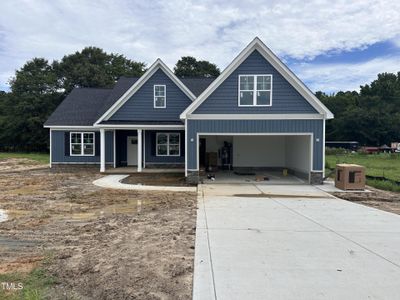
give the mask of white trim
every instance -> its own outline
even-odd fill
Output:
[[[332,119],[333,115],[329,110],[296,76],[257,36],[228,66],[201,94],[192,104],[188,106],[180,116],[181,119],[184,119],[201,105],[222,82],[233,73],[233,72],[254,50],[258,50],[263,57],[300,93],[320,114],[323,114],[326,119]]]
[[[326,121],[324,118],[323,123],[323,133],[322,146],[323,156],[322,169],[323,173],[323,177],[325,177],[325,147],[326,149],[325,142],[325,125]]]
[[[72,130],[70,129],[77,130],[88,130],[88,129],[92,130],[96,130],[97,129],[93,126],[73,126],[61,125],[59,126],[44,126],[44,128],[49,128],[53,130]]]
[[[187,116],[187,119],[200,120],[289,120],[318,119],[324,119],[324,116],[321,114],[191,114]]]
[[[166,85],[159,84],[155,84],[153,87],[153,98],[154,96],[153,104],[153,108],[157,109],[162,108],[166,108]],[[162,106],[156,106],[156,97],[164,97],[164,105]],[[156,87],[163,87],[164,89],[164,95],[162,96],[156,96]]]
[[[181,156],[180,153],[181,141],[180,132],[157,132],[156,135],[156,156],[159,157],[177,157]],[[170,152],[170,143],[169,138],[171,134],[177,134],[179,139],[179,143],[177,144],[171,144],[174,146],[178,145],[178,150],[179,150],[178,154],[171,155]],[[167,154],[164,155],[158,154],[158,146],[161,145],[166,145],[167,147]],[[163,134],[167,135],[167,144],[159,144],[158,141],[158,137],[161,134]]]
[[[197,98],[194,95],[179,79],[168,67],[161,59],[157,59],[143,75],[122,95],[102,116],[96,121],[94,125],[98,125],[101,121],[109,119],[127,100],[131,98],[134,93],[141,88],[146,81],[158,70],[160,69],[183,91],[192,101]]]
[[[184,120],[185,124],[185,136],[184,134],[185,138],[185,176],[186,178],[188,174],[187,163],[187,155],[188,151],[187,146],[187,119]]]
[[[138,129],[137,132],[137,170],[138,172],[142,172],[142,137],[142,129]]]
[[[81,131],[73,131],[71,132],[70,133],[69,144],[70,156],[95,156],[95,132]],[[81,154],[73,154],[72,151],[72,144],[79,144],[77,143],[72,143],[72,134],[77,134],[81,135],[81,143],[80,141],[81,149]],[[91,154],[84,154],[84,145],[87,144],[92,144],[93,146],[93,153]],[[93,143],[84,143],[84,134],[92,134],[93,136]]]
[[[113,167],[116,168],[116,130],[114,130],[113,133]]]
[[[100,172],[105,172],[105,129],[100,129]]]
[[[146,132],[147,131],[143,130],[143,169],[147,168],[146,167]]]
[[[196,161],[196,169],[188,169],[188,171],[199,171],[199,140],[200,136],[224,136],[222,135],[231,136],[310,136],[310,172],[321,172],[321,170],[313,170],[313,153],[314,137],[314,133],[310,132],[287,132],[281,133],[277,132],[269,133],[239,133],[219,132],[215,133],[209,132],[207,133],[197,132],[196,137],[196,150],[197,154]]]
[[[272,81],[273,75],[271,74],[240,74],[242,75],[238,75],[238,107],[268,107],[272,106]],[[263,76],[269,76],[271,81],[270,84],[270,89],[268,90],[258,90],[257,87],[257,78]],[[241,77],[253,77],[253,88],[252,90],[241,90],[240,88],[240,81]],[[253,93],[253,104],[246,105],[240,103],[240,95],[241,91],[243,92],[245,91],[249,92],[252,91]],[[257,104],[257,91],[266,91],[270,92],[270,96],[269,103],[271,104]]]
[[[88,165],[86,164],[93,165],[98,165],[101,163],[99,162],[53,162],[54,165],[71,164]],[[106,165],[111,165],[114,163],[112,162],[105,162]]]
[[[49,158],[49,165],[51,169],[52,167],[52,130],[50,127],[50,134],[49,145],[50,143],[49,147],[50,145]]]
[[[134,129],[134,130],[138,129],[142,129],[161,130],[184,129],[184,125],[142,125],[138,124],[130,125],[120,125],[104,124],[100,124],[95,126],[98,128],[103,128],[122,129]]]

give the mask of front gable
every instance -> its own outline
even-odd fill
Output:
[[[179,116],[192,102],[191,100],[163,70],[160,68],[146,80],[146,81],[125,103],[108,118],[108,121],[180,121]],[[166,108],[154,108],[154,85],[165,85],[166,89]]]
[[[255,50],[225,79],[192,114],[304,114],[319,113],[267,60],[262,56],[258,50]],[[271,106],[248,106],[244,107],[238,105],[239,87],[239,75],[272,75],[272,101]]]

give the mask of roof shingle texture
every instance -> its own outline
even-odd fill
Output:
[[[91,126],[136,82],[140,78],[134,77],[121,77],[117,82],[112,89],[96,88],[75,88],[63,101],[50,116],[44,125],[47,126]],[[180,78],[183,84],[197,97],[208,87],[215,78]]]

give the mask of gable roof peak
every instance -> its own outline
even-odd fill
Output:
[[[186,119],[188,114],[193,113],[211,94],[228,76],[232,74],[235,69],[255,50],[256,50],[289,82],[320,114],[324,115],[324,118],[329,119],[333,119],[333,114],[329,110],[308,88],[262,41],[261,39],[256,36],[222,72],[210,86],[200,94],[197,98],[180,116],[181,119]]]

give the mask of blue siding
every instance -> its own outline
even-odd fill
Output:
[[[193,170],[197,169],[197,133],[279,133],[314,133],[313,150],[313,170],[322,170],[323,152],[323,120],[188,120],[187,128],[188,162],[188,169]]]
[[[184,146],[185,143],[184,138],[184,131],[151,131],[145,130],[145,157],[146,163],[185,163],[185,159],[184,157],[185,153]],[[181,138],[180,142],[181,142],[180,156],[156,156],[156,142],[155,140],[157,132],[181,132]]]
[[[78,130],[64,131],[52,130],[52,162],[55,163],[100,163],[100,159],[99,155],[91,156],[73,156],[65,155],[65,133],[68,133],[72,131],[76,132]],[[106,138],[105,142],[106,152],[106,163],[113,163],[113,132],[109,131],[106,131]],[[95,141],[96,147],[98,147],[98,142],[100,141]],[[95,151],[97,154],[98,150]],[[93,132],[92,130],[88,132]]]
[[[178,121],[180,113],[189,105],[191,104],[191,101],[173,81],[160,69],[159,69],[117,112],[108,120],[121,121]],[[154,85],[158,84],[166,85],[166,108],[154,108]]]
[[[194,114],[231,114],[240,113],[244,114],[257,113],[275,114],[290,113],[318,113],[291,85],[256,49],[199,107],[195,110]],[[238,76],[247,74],[273,74],[272,103],[272,107],[238,107]]]

